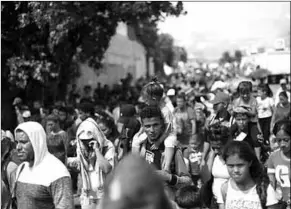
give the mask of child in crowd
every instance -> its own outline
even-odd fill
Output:
[[[239,94],[239,98],[235,99],[231,107],[229,107],[229,110],[233,109],[239,106],[246,106],[251,107],[251,110],[249,111],[250,117],[250,121],[253,123],[257,124],[260,131],[260,127],[258,123],[257,112],[257,101],[255,97],[251,94],[252,92],[252,83],[248,81],[241,81],[243,82],[239,83],[237,90]]]
[[[174,133],[173,120],[174,116],[169,109],[162,100],[163,94],[164,94],[164,90],[161,83],[160,83],[155,79],[143,87],[142,93],[146,104],[149,105],[159,105],[164,117],[165,125],[165,130],[163,134],[157,142],[153,146],[151,149],[157,149],[161,143],[165,143],[165,159],[163,167],[163,170],[170,172],[170,166],[173,159],[174,153],[174,149],[177,144],[177,138],[175,132]],[[147,136],[142,129],[134,136],[132,146],[134,152],[138,153],[139,151],[140,144],[143,143]]]
[[[267,145],[269,145],[270,130],[270,126],[273,112],[274,112],[274,102],[273,97],[272,99],[273,94],[268,84],[260,84],[258,87],[258,97],[256,98],[257,100],[258,105],[257,108],[259,124],[263,134],[264,142]]]
[[[201,172],[200,167],[203,155],[203,145],[202,135],[200,134],[196,134],[192,135],[189,141],[189,145],[187,149],[185,149],[183,153],[185,162],[188,168],[192,178],[192,180],[195,186],[201,187],[200,170]]]
[[[195,186],[190,185],[181,188],[176,192],[175,201],[180,209],[198,209],[202,208],[202,202],[201,204],[199,189]]]
[[[221,193],[222,199],[218,201],[219,208],[242,208],[263,209],[280,208],[275,204],[279,203],[276,197],[275,192],[266,173],[262,164],[258,160],[254,151],[248,143],[243,141],[232,141],[224,148],[223,157],[227,167],[227,169],[231,178],[227,181],[221,186]]]

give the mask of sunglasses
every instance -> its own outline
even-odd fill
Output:
[[[277,138],[274,140],[278,143],[281,143],[283,140],[286,144],[287,143],[290,141],[290,138]]]

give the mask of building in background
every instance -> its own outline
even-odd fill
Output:
[[[102,85],[106,84],[110,86],[117,83],[122,79],[126,77],[127,73],[131,73],[134,80],[135,80],[141,77],[145,77],[147,72],[146,63],[146,52],[144,47],[138,40],[132,27],[129,26],[124,23],[119,23],[119,24],[116,30],[116,34],[112,37],[109,47],[106,52],[104,56],[103,64],[103,68],[96,71],[85,63],[80,63],[80,68],[81,76],[75,81],[79,89],[86,85],[90,85],[94,89],[99,81]],[[154,75],[154,67],[152,59],[150,59],[149,68],[149,75]]]

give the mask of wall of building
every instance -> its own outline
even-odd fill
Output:
[[[81,75],[77,80],[76,83],[79,88],[81,88],[85,85],[91,85],[94,89],[96,86],[99,81],[102,85],[106,84],[110,86],[114,84],[119,82],[121,79],[126,77],[127,73],[131,73],[134,79],[137,79],[141,77],[146,75],[146,58],[145,54],[146,52],[142,44],[141,45],[138,41],[128,37],[128,27],[126,24],[120,23],[117,29],[116,33],[112,38],[109,47],[104,56],[104,63],[103,68],[98,71],[98,73],[92,68],[85,63],[80,63]],[[153,74],[153,65],[154,64],[150,63],[150,74]]]

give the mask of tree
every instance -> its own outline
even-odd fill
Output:
[[[111,38],[115,33],[118,22],[122,21],[129,24],[137,25],[144,22],[150,25],[154,25],[163,18],[168,15],[180,15],[183,11],[183,5],[180,1],[176,6],[169,2],[57,2],[20,2],[2,2],[1,13],[2,17],[1,21],[2,27],[1,33],[2,46],[1,50],[2,54],[2,74],[1,78],[2,84],[6,82],[5,88],[10,85],[16,85],[22,88],[33,86],[36,82],[45,89],[53,89],[52,92],[58,91],[60,98],[63,99],[66,91],[67,84],[79,75],[78,62],[86,62],[96,70],[101,69],[103,57],[109,45]]]
[[[234,60],[238,62],[239,63],[241,63],[242,56],[242,52],[239,50],[235,50],[234,56]]]
[[[222,55],[221,59],[220,57],[220,62],[221,64],[230,63],[233,61],[233,57],[231,57],[230,53],[227,51],[225,51]]]

